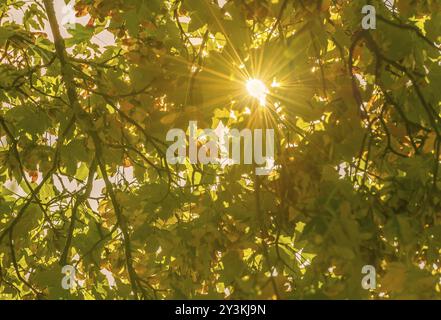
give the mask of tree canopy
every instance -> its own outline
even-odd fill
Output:
[[[15,299],[347,299],[434,299],[441,298],[441,180],[440,175],[441,117],[441,2],[437,0],[354,1],[350,0],[75,0],[73,7],[75,21],[64,22],[52,0],[0,0],[0,298]],[[171,165],[167,158],[167,132],[174,127],[187,131],[190,121],[197,121],[198,128],[275,129],[275,161],[268,175],[257,175],[253,164],[220,165],[185,162]],[[364,30],[361,23],[365,4],[376,8],[376,29]],[[365,264],[376,269],[377,287],[366,291],[361,284]],[[75,286],[67,290],[61,285],[66,264],[75,270]]]

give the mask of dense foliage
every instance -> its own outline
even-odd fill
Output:
[[[77,18],[88,16],[88,23],[74,25],[64,37],[52,0],[23,1],[0,0],[0,298],[138,299],[205,298],[223,299],[374,298],[441,298],[441,192],[440,165],[441,4],[439,0],[354,1],[350,0],[212,0],[75,0]],[[276,132],[275,168],[269,176],[255,176],[254,165],[169,164],[165,156],[168,145],[166,134],[171,127],[187,130],[189,121],[198,121],[199,128],[216,128],[220,123],[233,128],[274,128]],[[244,86],[248,78],[262,79],[269,91],[265,109],[249,97]],[[376,30],[362,30],[362,6],[372,3],[378,12]],[[363,265],[373,265],[377,271],[377,288],[369,291],[361,287]],[[75,266],[77,287],[65,291],[61,285],[63,265]],[[102,45],[93,39],[102,32],[110,33],[114,41]],[[21,24],[12,19],[11,10],[23,12]]]

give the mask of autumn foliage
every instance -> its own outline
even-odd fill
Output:
[[[66,29],[52,0],[26,1],[0,0],[0,299],[155,299],[200,298],[223,299],[373,299],[389,298],[432,299],[441,298],[441,176],[440,171],[441,121],[441,57],[441,2],[426,0],[367,1],[337,0],[107,0],[75,0],[75,18],[81,21]],[[216,128],[220,122],[229,128],[275,129],[274,168],[268,176],[255,175],[254,165],[168,164],[166,133],[173,128],[187,129],[189,121],[197,121],[200,128]],[[264,107],[246,92],[246,82],[256,77],[269,88]],[[368,3],[376,7],[376,30],[361,29],[362,7]],[[363,265],[375,266],[378,286],[370,291],[361,287]],[[75,266],[76,286],[67,291],[61,286],[63,265]],[[20,22],[15,21],[13,11],[22,13]]]

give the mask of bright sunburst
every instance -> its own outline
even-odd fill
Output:
[[[266,102],[266,97],[268,93],[268,89],[262,81],[258,79],[249,79],[246,84],[246,87],[248,92],[250,96],[255,98],[258,99],[261,106],[265,106]]]

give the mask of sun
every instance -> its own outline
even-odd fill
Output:
[[[261,106],[265,106],[266,102],[266,97],[268,93],[268,89],[262,81],[258,79],[249,79],[246,83],[246,88],[250,96],[254,98],[258,99]]]

